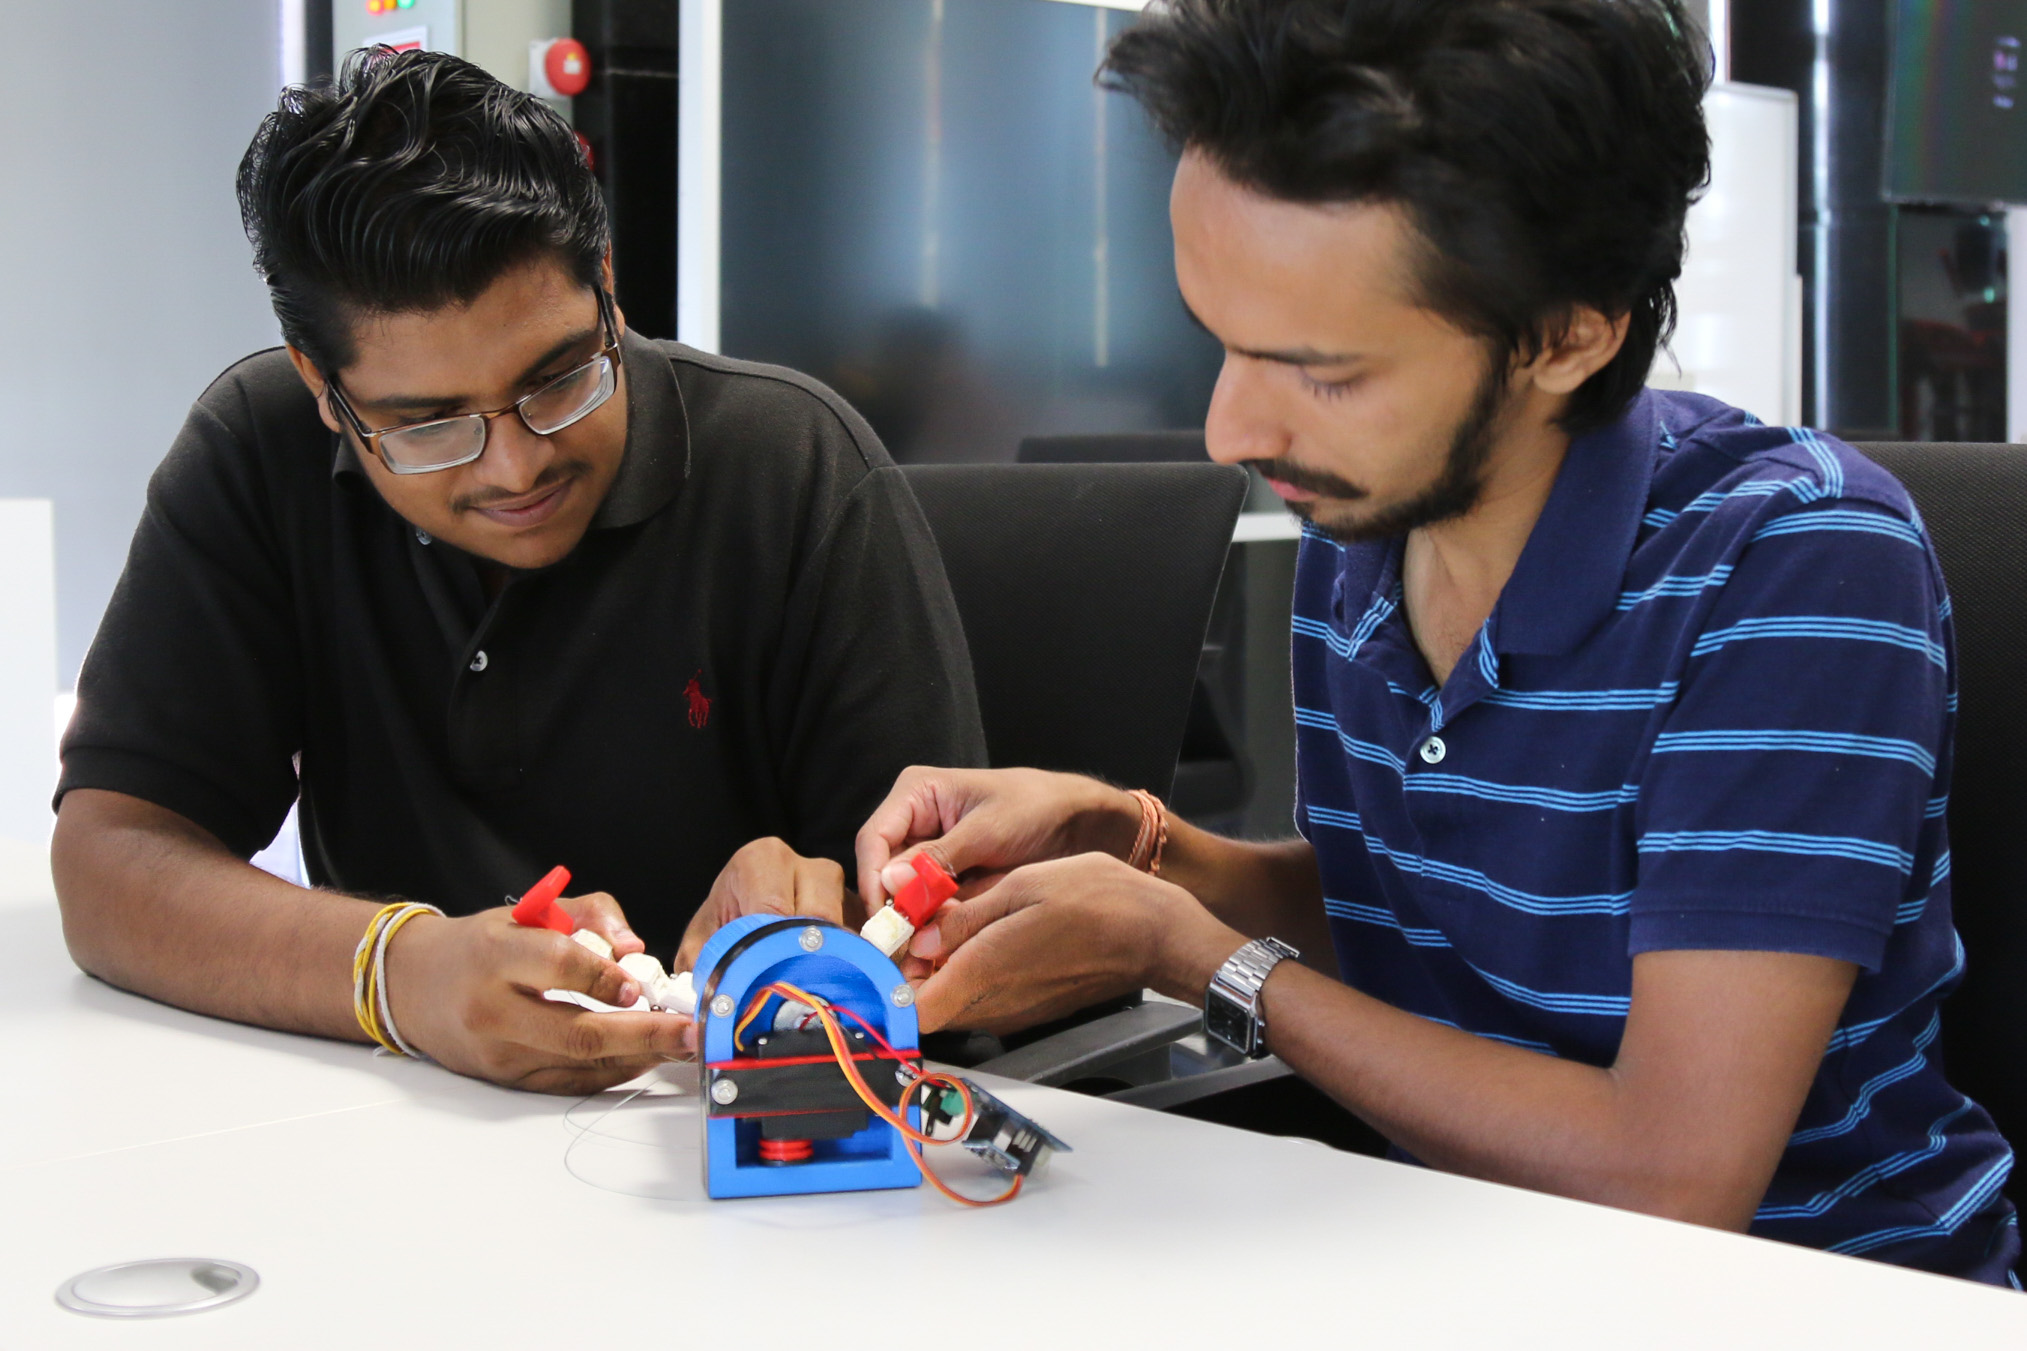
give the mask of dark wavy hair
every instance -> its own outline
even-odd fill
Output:
[[[238,168],[237,191],[244,226],[285,338],[326,372],[341,371],[354,358],[351,321],[362,314],[412,312],[471,302],[511,267],[550,253],[586,286],[598,286],[609,237],[606,205],[571,128],[540,100],[502,84],[475,65],[445,54],[369,49],[352,54],[333,81],[285,90],[276,111],[266,116]]]
[[[1420,302],[1513,356],[1526,357],[1557,338],[1578,305],[1630,320],[1622,351],[1574,394],[1563,423],[1573,434],[1613,420],[1636,394],[1673,327],[1687,207],[1708,181],[1709,143],[1700,104],[1709,79],[1707,46],[1676,0],[1170,0],[1114,40],[1099,77],[1106,86],[1134,95],[1174,146],[1202,152],[1232,180],[1276,199],[1305,203],[1388,203],[1403,208],[1421,236]]]

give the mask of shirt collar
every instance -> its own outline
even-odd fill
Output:
[[[690,466],[690,441],[685,402],[668,356],[657,344],[630,331],[621,336],[627,380],[628,435],[621,467],[592,522],[593,530],[634,525],[656,514],[673,499],[687,478]]]
[[[620,469],[591,523],[593,529],[624,527],[648,519],[671,501],[686,480],[690,462],[689,432],[684,401],[668,356],[654,343],[629,330],[621,335],[628,417],[627,437]],[[332,472],[333,480],[365,477],[349,437],[334,433],[335,451]]]
[[[1493,644],[1500,653],[1556,655],[1571,651],[1615,609],[1648,499],[1656,452],[1658,413],[1654,396],[1644,389],[1616,422],[1572,440],[1550,496],[1499,599],[1493,617]]]

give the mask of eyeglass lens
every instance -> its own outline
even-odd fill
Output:
[[[489,429],[486,417],[474,414],[389,430],[378,436],[380,450],[389,460],[411,469],[446,467],[477,458],[484,448]],[[611,396],[616,384],[613,362],[607,354],[561,376],[529,397],[517,407],[523,422],[536,434],[549,435],[562,430],[596,410]]]

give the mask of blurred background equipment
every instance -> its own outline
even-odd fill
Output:
[[[652,338],[676,337],[678,120],[678,38],[680,29],[677,0],[575,0],[570,9],[573,31],[591,62],[589,81],[573,101],[577,129],[589,144],[594,169],[604,187],[611,216],[616,297],[630,327]]]
[[[1789,90],[1721,82],[1706,94],[1704,109],[1711,140],[1711,177],[1707,190],[1689,211],[1686,226],[1688,248],[1676,287],[1678,325],[1670,350],[1658,353],[1649,383],[1706,394],[1750,411],[1766,422],[1792,424],[1802,417],[1803,283],[1797,269],[1796,145],[1797,99]]]
[[[1816,0],[1712,0],[1712,21],[1728,35],[1721,54],[1731,79],[1793,91],[1798,97],[1796,246],[1804,293],[1801,420],[1853,440],[2027,439],[2027,346],[2007,299],[2007,259],[2024,215],[2005,204],[2027,202],[2027,110],[2019,107],[2019,55],[2027,34],[2027,0],[1893,0],[1889,3],[1832,5]]]
[[[1098,90],[1092,77],[1109,39],[1135,16],[1109,6],[1008,0],[725,0],[722,13],[722,164],[719,292],[721,348],[726,354],[790,365],[828,381],[865,413],[897,459],[905,462],[1012,461],[1023,436],[1201,427],[1221,352],[1188,318],[1175,294],[1166,190],[1175,162],[1131,99]]]

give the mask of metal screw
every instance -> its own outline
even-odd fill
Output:
[[[739,1092],[737,1083],[729,1078],[719,1078],[711,1086],[710,1094],[714,1102],[722,1106],[731,1104],[737,1099]]]
[[[719,995],[713,999],[709,1009],[714,1017],[730,1017],[734,1011],[734,1003],[729,995]]]
[[[905,1008],[911,1006],[915,999],[915,993],[912,986],[904,982],[893,989],[890,997],[895,1006]]]
[[[904,1088],[908,1087],[915,1080],[906,1067],[898,1067],[895,1073],[896,1082]]]
[[[804,929],[799,936],[799,942],[802,949],[808,952],[817,952],[824,944],[824,935],[819,927],[812,925]]]

